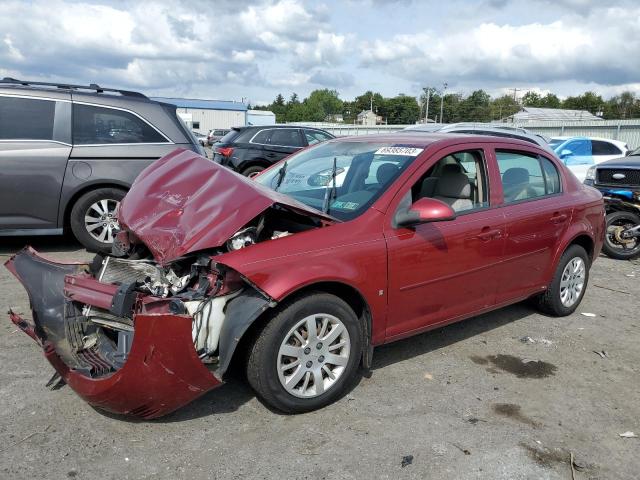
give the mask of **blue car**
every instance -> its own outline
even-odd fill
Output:
[[[570,170],[578,177],[580,181],[584,181],[586,176],[587,170],[592,166],[604,161],[625,156],[628,151],[628,145],[620,141],[601,138],[587,137],[553,137],[549,145]]]

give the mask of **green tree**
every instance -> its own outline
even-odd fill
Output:
[[[562,108],[567,109],[582,110],[586,110],[593,114],[595,114],[604,108],[604,101],[601,96],[593,92],[589,91],[578,96],[568,97],[562,102]]]
[[[329,120],[331,116],[342,112],[342,100],[340,100],[338,92],[334,90],[323,89],[321,90],[313,90],[310,94],[302,103],[306,106],[309,117],[307,120],[319,122]]]
[[[511,95],[504,95],[493,100],[490,107],[492,120],[500,120],[510,116],[518,112],[521,108],[520,104],[517,103]]]
[[[527,91],[522,98],[522,105],[526,106],[537,107],[541,107],[542,97],[537,93],[533,91]]]
[[[395,97],[386,99],[385,112],[386,116],[379,112],[378,114],[382,116],[390,124],[414,124],[418,119],[420,115],[420,108],[415,97],[409,96],[404,94],[400,94]]]

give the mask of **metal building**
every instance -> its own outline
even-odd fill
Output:
[[[214,100],[176,98],[156,97],[152,99],[159,101],[176,105],[178,114],[192,129],[206,134],[209,130],[216,129],[227,129],[238,126],[245,126],[247,123],[247,105],[241,102]]]

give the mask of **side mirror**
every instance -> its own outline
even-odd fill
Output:
[[[567,149],[563,149],[560,153],[560,158],[563,159],[573,155],[573,153],[572,151]]]
[[[396,223],[398,226],[407,227],[430,222],[448,221],[456,218],[456,213],[450,206],[440,200],[426,197],[419,199],[411,205],[408,211],[400,212],[396,215]]]

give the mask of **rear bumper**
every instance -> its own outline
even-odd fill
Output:
[[[5,265],[24,286],[29,295],[34,321],[27,321],[13,311],[9,311],[10,319],[41,346],[47,359],[58,373],[73,390],[91,405],[119,414],[131,414],[149,419],[165,415],[192,401],[221,383],[200,360],[193,346],[192,333],[192,317],[188,315],[175,315],[156,307],[151,313],[134,314],[132,320],[136,331],[126,332],[116,341],[100,334],[101,329],[89,322],[79,301],[104,308],[111,300],[113,287],[89,278],[82,286],[69,281],[85,269],[87,265],[55,263],[40,256],[33,250],[26,248],[11,258]],[[130,343],[123,351],[121,343]]]

